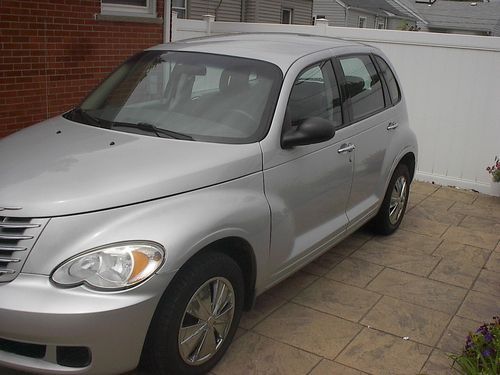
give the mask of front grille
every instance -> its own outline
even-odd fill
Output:
[[[36,219],[0,216],[0,283],[13,281],[21,270],[26,260],[28,255],[46,224],[48,219]]]

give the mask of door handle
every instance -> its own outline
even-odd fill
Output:
[[[345,144],[341,145],[341,149],[340,147],[337,152],[340,154],[342,153],[353,152],[351,151],[355,150],[355,146],[352,144]]]
[[[396,122],[390,122],[388,126],[387,125],[387,130],[393,130],[395,129],[400,125]]]

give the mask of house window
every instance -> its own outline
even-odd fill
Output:
[[[101,0],[101,12],[104,14],[120,15],[137,16],[145,16],[156,17],[156,0]]]
[[[365,28],[366,22],[366,17],[362,17],[360,16],[358,20],[358,27],[361,28]]]
[[[287,8],[283,8],[282,11],[282,19],[281,23],[284,24],[292,24],[293,22],[293,9]]]
[[[183,19],[187,18],[187,0],[172,0],[172,11],[174,11],[177,13],[177,17]]]
[[[383,20],[379,20],[377,23],[377,29],[385,29],[385,21]]]

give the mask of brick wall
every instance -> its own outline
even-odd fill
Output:
[[[112,69],[129,56],[143,49],[162,42],[163,24],[157,24],[95,20],[94,15],[100,13],[100,0],[0,0],[0,138],[22,128],[64,112],[80,102]],[[157,0],[157,12],[161,17],[163,13],[163,0]]]

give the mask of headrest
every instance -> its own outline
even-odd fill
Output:
[[[219,89],[221,92],[237,90],[243,90],[247,88],[249,84],[249,79],[251,72],[248,70],[243,68],[237,69],[227,69],[223,71],[220,78]]]
[[[364,91],[365,82],[361,77],[353,76],[347,76],[345,77],[346,81],[347,94],[350,98],[354,97],[360,93]]]

